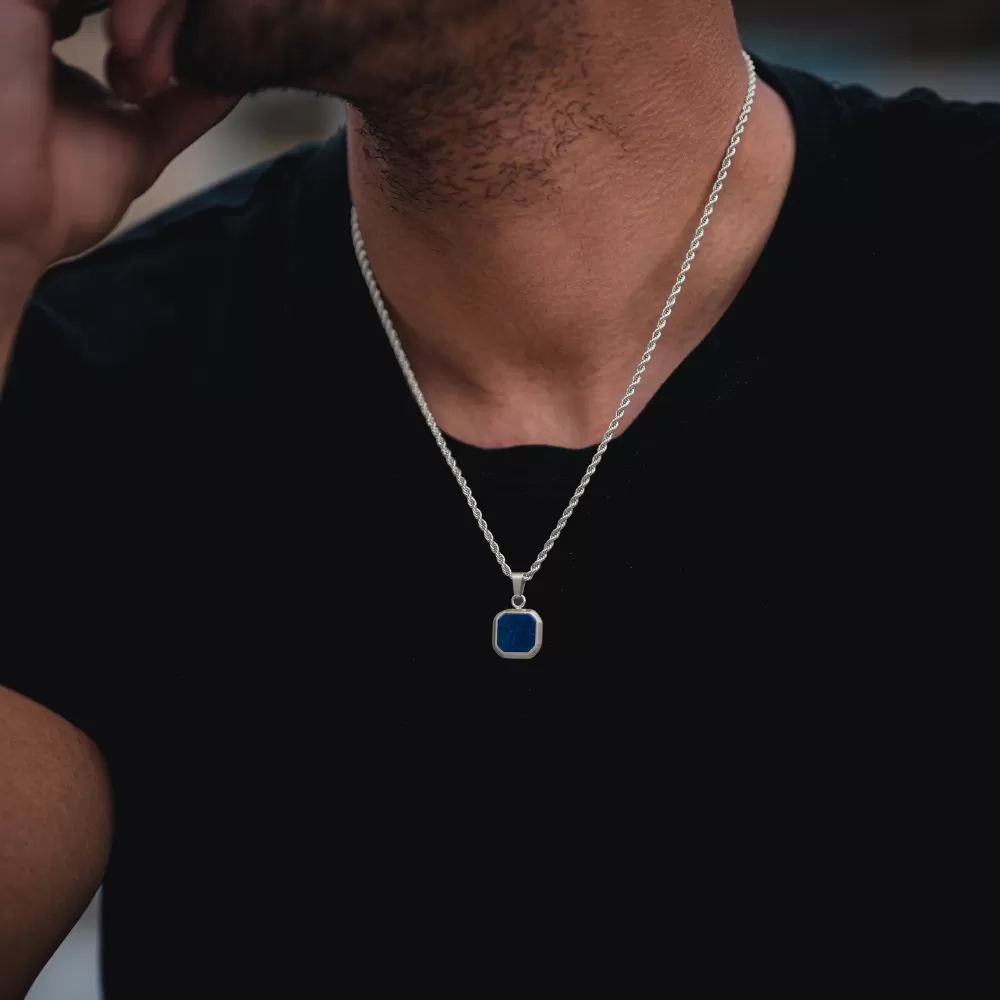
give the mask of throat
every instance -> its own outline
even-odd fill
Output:
[[[573,398],[565,395],[530,393],[504,400],[463,398],[452,392],[431,393],[428,402],[441,429],[451,437],[471,446],[486,449],[500,449],[530,445],[542,445],[577,450],[598,446],[621,399],[611,395]],[[620,431],[625,429],[639,414],[641,407],[629,405],[622,417]]]
[[[476,369],[484,377],[474,382],[445,365],[435,364],[416,349],[408,360],[438,425],[449,436],[473,447],[499,449],[529,445],[543,445],[576,450],[597,447],[623,402],[646,342],[635,342],[613,353],[605,352],[600,355],[604,363],[584,371],[577,367],[524,363],[515,368],[481,366]],[[640,415],[682,361],[688,350],[669,340],[658,348],[619,416],[614,437],[624,432]]]
[[[469,445],[493,449],[533,444],[580,450],[598,445],[611,423],[655,329],[696,230],[698,254],[658,342],[614,433],[626,432],[666,382],[733,304],[770,238],[791,180],[795,150],[794,122],[780,97],[766,85],[758,85],[753,113],[707,232],[698,228],[747,92],[748,72],[734,27],[726,42],[701,61],[677,56],[674,85],[635,93],[630,80],[605,92],[618,103],[600,118],[614,128],[588,128],[551,158],[526,187],[515,149],[504,162],[519,175],[518,183],[491,187],[495,157],[469,164],[458,200],[442,197],[441,185],[453,192],[463,142],[432,143],[433,156],[411,156],[422,130],[411,123],[380,150],[373,148],[369,125],[355,108],[348,121],[350,184],[367,275],[377,286],[429,408],[443,432]],[[495,143],[506,136],[504,120],[476,123]],[[615,66],[605,59],[587,77],[596,81],[598,67],[613,77]],[[407,140],[410,157],[394,156]],[[411,175],[414,161],[427,169]],[[693,78],[680,86],[685,68]],[[642,52],[641,35],[631,47]]]

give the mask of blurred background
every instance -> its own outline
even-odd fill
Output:
[[[1000,4],[992,0],[801,0],[734,0],[747,48],[763,58],[812,71],[829,80],[861,83],[890,96],[919,85],[931,87],[950,99],[1000,101]],[[157,186],[133,208],[126,226],[217,179],[301,143],[329,135],[344,119],[339,103],[307,95],[275,92],[247,100],[230,119],[174,163]],[[98,1000],[98,909],[96,901],[33,988],[28,1000]],[[62,56],[99,74],[103,56],[103,38],[99,22],[91,22],[81,34],[61,46]]]

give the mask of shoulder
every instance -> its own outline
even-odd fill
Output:
[[[857,83],[823,80],[805,71],[762,63],[759,67],[762,78],[777,88],[800,115],[799,124],[808,126],[814,119],[825,117],[828,124],[836,123],[862,137],[867,129],[880,128],[886,138],[917,131],[975,143],[996,136],[1000,130],[1000,103],[950,100],[926,87],[916,87],[896,96],[885,96]]]
[[[1000,103],[949,100],[930,89],[919,87],[889,98],[858,84],[828,83],[802,71],[768,66],[763,75],[778,88],[793,109],[799,134],[816,133],[826,140],[827,166],[879,186],[881,195],[891,198],[894,190],[904,197],[921,188],[928,208],[950,204],[949,190],[926,188],[930,181],[968,181],[976,179],[976,172],[989,168],[1000,144]]]
[[[324,144],[309,144],[248,170],[194,196],[122,234],[85,257],[53,268],[39,284],[20,332],[3,402],[30,399],[32,406],[77,399],[81,394],[105,394],[111,385],[134,385],[139,392],[144,379],[174,379],[182,372],[189,377],[196,352],[211,352],[220,317],[230,315],[233,303],[264,296],[281,284],[275,274],[286,263],[305,172]],[[259,281],[262,274],[270,274],[275,281]],[[260,311],[251,301],[244,307]]]
[[[865,426],[864,441],[889,428],[897,435],[878,460],[900,461],[903,437],[927,445],[930,432],[940,437],[949,420],[984,427],[969,411],[983,395],[975,385],[992,367],[992,328],[996,251],[989,239],[1000,218],[1000,196],[991,176],[1000,140],[1000,104],[951,101],[923,87],[890,98],[858,85],[836,85],[795,70],[765,68],[762,76],[780,92],[793,112],[798,140],[798,161],[780,232],[784,235],[771,259],[770,315],[789,335],[781,342],[796,359],[795,376],[823,416],[844,440],[851,420]]]
[[[862,153],[869,151],[880,178],[907,193],[930,182],[971,182],[992,164],[1000,142],[1000,104],[989,102],[973,103],[947,99],[929,89],[915,88],[893,98],[879,98],[863,87],[841,87],[836,92],[846,120],[853,126],[854,141]],[[936,202],[950,205],[949,190],[923,187],[924,200],[931,206]],[[966,186],[959,193],[963,199],[971,193]]]
[[[862,86],[833,84],[796,70],[765,67],[762,76],[780,92],[792,110],[799,141],[799,162],[796,168],[794,250],[800,268],[813,268],[817,295],[847,295],[859,311],[851,325],[872,331],[865,344],[894,341],[885,331],[903,328],[929,344],[943,329],[979,329],[991,307],[995,250],[982,238],[1000,222],[1000,192],[991,177],[1000,142],[1000,104],[949,100],[923,87],[889,98]]]

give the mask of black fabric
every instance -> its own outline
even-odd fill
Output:
[[[893,100],[762,65],[794,112],[799,143],[794,181],[772,239],[734,306],[609,451],[580,508],[527,595],[546,623],[543,653],[528,663],[503,662],[491,651],[490,623],[511,595],[402,381],[352,256],[343,136],[296,151],[205,193],[45,279],[26,318],[0,408],[5,520],[0,678],[76,723],[104,749],[114,781],[118,825],[105,899],[105,985],[109,1000],[144,996],[295,995],[337,982],[361,961],[372,991],[384,979],[476,993],[525,968],[577,921],[607,930],[666,893],[689,927],[760,898],[798,909],[846,893],[861,870],[905,883],[910,804],[953,781],[950,761],[980,753],[974,691],[993,647],[985,637],[989,374],[995,330],[991,249],[981,245],[1000,219],[991,172],[1000,141],[1000,106],[957,105],[920,91]],[[488,451],[451,444],[512,566],[527,567],[574,489],[591,454],[539,446]],[[640,941],[658,924],[656,916],[634,926]]]

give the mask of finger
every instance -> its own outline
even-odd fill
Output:
[[[122,97],[135,103],[140,103],[167,89],[173,75],[174,63],[174,46],[184,17],[186,6],[183,0],[172,0],[162,6],[148,28],[141,52],[138,56],[132,56],[114,44],[109,52],[107,60],[107,76],[116,92]]]
[[[0,159],[0,194],[8,194],[13,182],[7,178],[24,176],[25,169],[35,169],[34,160],[44,143],[48,122],[51,50],[52,42],[49,14],[44,4],[18,0],[0,0],[0,136],[3,142],[3,155]]]
[[[105,77],[113,91],[123,100],[136,104],[140,104],[145,96],[145,89],[140,80],[139,61],[127,59],[114,49],[109,49],[105,59]]]
[[[142,59],[142,80],[148,93],[159,93],[166,89],[174,75],[174,56],[175,46],[186,12],[186,0],[171,0],[156,19],[147,38]]]
[[[122,58],[128,60],[138,60],[142,57],[146,44],[157,19],[170,4],[172,0],[115,0],[108,17],[108,27],[109,39]]]
[[[47,3],[30,0],[0,0],[0,86],[5,90],[48,85],[49,60],[53,39]]]
[[[146,191],[174,159],[227,116],[240,101],[236,99],[219,97],[184,85],[175,85],[167,91],[143,105],[142,112],[135,120],[138,161],[136,165],[136,175],[140,191]]]

